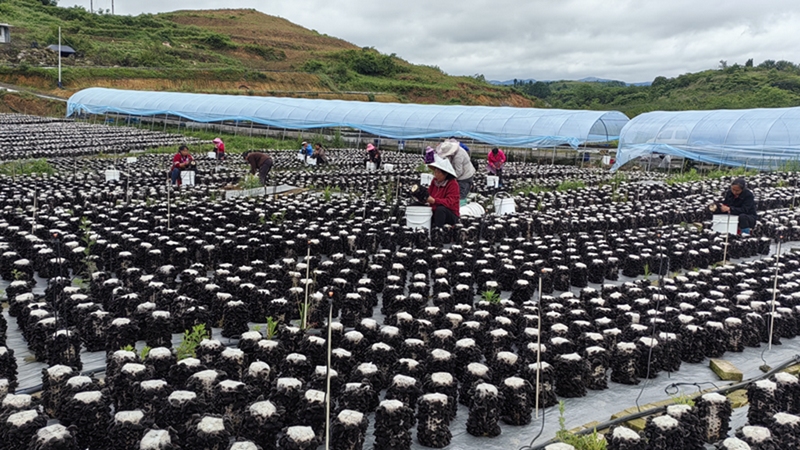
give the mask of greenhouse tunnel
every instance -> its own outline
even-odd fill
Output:
[[[613,171],[638,158],[655,154],[667,154],[716,165],[734,166],[766,170],[779,169],[800,158],[800,107],[789,108],[667,112],[661,111],[642,114],[631,120],[622,130]]]
[[[89,88],[73,94],[68,101],[67,116],[86,114],[117,114],[133,116],[151,116],[162,115],[177,116],[192,122],[207,123],[227,121],[250,122],[271,127],[295,130],[341,127],[353,128],[379,136],[394,139],[446,138],[452,136],[466,137],[492,145],[528,148],[568,145],[576,149],[582,145],[616,140],[625,124],[629,121],[628,117],[618,111],[590,111],[479,106],[406,104],[309,99],[120,90],[100,88]]]

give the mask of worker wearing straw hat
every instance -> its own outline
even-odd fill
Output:
[[[428,189],[429,196],[427,202],[433,208],[433,225],[440,228],[447,224],[454,225],[458,222],[460,213],[459,187],[456,177],[456,173],[451,163],[445,158],[434,155],[434,162],[427,166],[433,170],[434,177]]]

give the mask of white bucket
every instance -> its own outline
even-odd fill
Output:
[[[610,165],[611,163],[611,157],[610,155],[606,155],[602,157],[602,164],[605,165]]]
[[[485,178],[487,178],[487,183],[486,187],[489,188],[495,188],[499,187],[499,177],[497,176],[493,176],[489,175]]]
[[[126,163],[130,164],[135,163],[137,162],[138,158],[136,157],[126,157]]]
[[[421,173],[420,176],[420,184],[426,187],[430,186],[434,178],[432,173]]]
[[[181,181],[182,185],[189,186],[194,186],[195,184],[195,178],[196,172],[194,171],[183,171],[180,173]]]
[[[207,154],[207,158],[212,159],[216,159],[216,153],[214,152],[208,152]]]
[[[316,158],[307,158],[306,163],[306,164],[310,166],[314,166],[317,165],[317,161]]]
[[[376,170],[377,168],[377,167],[376,163],[368,162],[366,164],[366,170],[371,172]]]
[[[474,202],[461,206],[460,207],[460,217],[480,217],[485,214],[485,210],[479,203]]]
[[[110,181],[119,181],[120,177],[120,170],[110,169],[105,171],[105,179],[107,182]]]
[[[515,213],[515,203],[513,198],[507,197],[509,198],[495,198],[494,203],[495,215],[500,215],[511,214]]]
[[[717,232],[722,233],[737,234],[738,224],[738,217],[727,214],[713,214],[713,220],[712,229]]]
[[[431,227],[432,216],[433,212],[431,207],[427,206],[408,206],[406,209],[406,226],[413,228],[421,228],[430,229]]]
[[[383,170],[386,172],[392,172],[394,168],[394,165],[392,164],[384,164],[383,166]]]

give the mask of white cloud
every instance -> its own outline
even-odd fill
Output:
[[[288,19],[305,27],[349,41],[359,46],[372,46],[385,53],[394,53],[413,63],[435,65],[454,75],[484,74],[489,79],[529,78],[544,79],[574,79],[593,76],[631,81],[646,81],[660,75],[672,76],[716,67],[721,59],[742,64],[750,57],[758,63],[766,59],[800,61],[797,56],[800,50],[800,2],[784,0],[757,2],[741,0],[674,0],[670,2],[651,0],[499,0],[490,1],[466,0],[407,0],[403,2],[352,0],[234,1],[204,0],[159,2],[147,0],[131,3],[116,0],[117,14],[133,14],[184,9],[251,8]],[[111,0],[95,0],[94,8],[110,9]],[[88,8],[89,0],[82,0],[77,3]]]

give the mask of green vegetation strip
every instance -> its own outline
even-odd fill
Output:
[[[22,160],[0,163],[0,175],[15,176],[21,175],[44,174],[54,174],[55,170],[45,159],[41,158],[42,159],[26,160]]]

